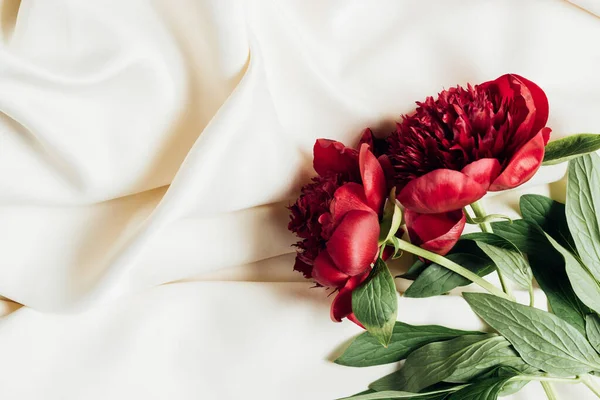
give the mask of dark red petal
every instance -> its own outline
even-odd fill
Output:
[[[513,104],[511,109],[513,118],[519,115],[518,120],[514,122],[516,124],[513,140],[529,140],[534,132],[538,132],[534,128],[537,112],[534,98],[526,83],[520,80],[520,76],[512,74],[506,74],[501,76],[493,81],[487,82],[479,86],[494,92],[496,90],[501,97],[500,102]],[[520,101],[514,103],[516,98],[520,98],[524,101],[524,105]]]
[[[381,257],[383,260],[387,260],[394,255],[395,250],[393,246],[386,246]]]
[[[551,133],[551,129],[549,128],[545,128],[547,129],[543,129],[542,132],[544,143],[545,147],[547,145],[550,139]]]
[[[323,286],[330,287],[341,287],[345,285],[349,277],[338,269],[337,268],[331,259],[326,249],[320,253],[315,260],[312,271],[312,276],[315,281]]]
[[[343,287],[336,296],[332,302],[330,311],[331,319],[336,322],[341,322],[341,320],[349,315],[352,311],[352,298],[351,291],[347,291]]]
[[[544,137],[549,135],[550,128],[544,128],[514,154],[502,173],[498,177],[489,188],[490,191],[499,191],[514,188],[528,181],[538,170],[543,160],[545,151]]]
[[[340,289],[340,290],[333,301],[331,307],[331,319],[336,322],[341,322],[342,319],[348,316],[352,313],[352,291],[355,289],[368,277],[370,270],[367,270],[362,274],[349,279],[344,287]]]
[[[503,98],[511,98],[514,96],[514,92],[513,88],[511,84],[511,74],[504,74],[494,80],[485,82],[478,85],[481,88],[485,90],[490,90],[494,91],[497,90],[497,93]]]
[[[370,150],[374,148],[374,136],[371,129],[370,128],[366,128],[363,132],[362,134],[359,142],[357,148],[360,148],[365,143],[369,146]]]
[[[387,184],[387,193],[395,186],[393,180],[394,172],[394,168],[390,159],[388,155],[385,154],[378,157],[378,160],[384,172],[386,178]]]
[[[532,131],[536,132],[542,129],[546,124],[548,119],[549,111],[549,106],[547,97],[542,89],[538,85],[527,79],[519,75],[514,74],[512,75],[522,82],[527,88],[531,94],[535,107],[536,112],[535,115],[535,121],[533,124]]]
[[[329,172],[340,173],[358,173],[358,152],[354,149],[346,147],[341,143],[336,141],[325,139],[317,139],[313,148],[314,156],[313,165],[316,172],[322,176]]]
[[[369,146],[364,142],[359,149],[359,163],[361,176],[367,203],[377,214],[380,214],[383,208],[383,205],[387,196],[387,186],[384,172],[379,162],[369,149]]]
[[[447,169],[439,169],[428,173],[409,182],[400,192],[397,197],[404,207],[420,213],[440,213],[460,209],[478,200],[485,195],[487,186],[479,184],[476,180],[461,172]]]
[[[348,319],[360,327],[360,328],[365,329],[366,329],[362,323],[359,322],[354,313],[350,313],[347,317]]]
[[[304,276],[305,278],[310,279],[312,276],[312,272],[313,266],[308,264],[302,260],[299,256],[296,256],[294,267],[293,270],[301,272]]]
[[[358,210],[354,210],[347,213],[335,230],[327,243],[327,249],[331,258],[340,271],[352,276],[359,275],[369,268],[376,256],[378,251],[378,237],[380,231],[378,217],[374,212],[370,212]]]
[[[502,168],[500,162],[494,158],[484,158],[468,164],[461,172],[473,179],[482,186],[489,187],[492,182],[496,179],[501,172]]]
[[[373,209],[368,204],[365,194],[365,190],[363,186],[357,183],[352,182],[344,185],[337,189],[334,194],[334,198],[331,203],[330,210],[334,220],[334,222],[339,223],[345,214],[354,210],[361,210],[373,212]]]
[[[447,254],[457,242],[464,229],[466,218],[462,209],[445,213],[435,214],[422,214],[409,210],[405,210],[405,219],[409,236],[412,243],[419,246],[424,249],[443,255]]]

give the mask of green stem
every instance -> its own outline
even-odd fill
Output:
[[[535,297],[534,292],[533,285],[529,285],[529,295],[530,301],[529,305],[530,307],[534,307]]]
[[[598,397],[600,398],[600,387],[596,381],[589,375],[585,375],[581,377],[582,382]]]
[[[481,201],[476,201],[470,205],[474,212],[476,217],[485,218],[486,214],[485,210]],[[501,272],[497,268],[497,272],[503,291],[512,297],[512,292],[509,285],[504,277]],[[488,222],[484,222],[479,225],[483,232],[493,233],[492,225]]]
[[[571,384],[577,384],[583,382],[583,377],[578,376],[574,378],[562,378],[549,376],[539,375],[518,375],[510,379],[513,381],[519,381],[523,380],[528,381],[553,382]]]
[[[550,382],[541,382],[541,384],[548,399],[549,400],[559,400],[558,396]]]
[[[399,248],[403,250],[424,258],[440,265],[460,275],[478,285],[492,294],[509,300],[514,301],[512,297],[499,289],[476,274],[469,270],[440,255],[421,248],[410,243],[404,240],[398,240]]]
[[[476,217],[484,219],[487,215],[485,210],[481,201],[476,201],[470,205],[473,210]],[[493,233],[493,230],[490,223],[488,222],[483,222],[479,224],[482,231],[485,232]]]

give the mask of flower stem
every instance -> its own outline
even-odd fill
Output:
[[[414,245],[404,240],[398,240],[399,248],[403,250],[421,257],[436,263],[460,275],[478,285],[492,294],[513,301],[515,300],[511,296],[500,290],[495,286],[471,271],[442,256]]]
[[[481,201],[476,201],[470,205],[474,212],[476,217],[485,218],[486,214],[485,210]],[[512,293],[510,287],[502,273],[497,268],[497,272],[503,291],[512,297]],[[488,222],[484,222],[479,225],[483,232],[493,233],[492,225]]]
[[[535,297],[534,292],[533,285],[530,285],[529,288],[529,296],[530,300],[529,305],[530,307],[534,307],[535,303]]]
[[[550,382],[541,382],[541,384],[548,399],[549,400],[558,400],[558,396]]]
[[[582,382],[599,398],[600,398],[600,387],[596,381],[595,382],[594,378],[589,375],[585,375],[581,377]]]
[[[552,382],[571,384],[577,384],[583,382],[583,376],[578,376],[574,378],[563,378],[550,376],[538,375],[518,375],[511,378],[511,381],[520,381],[524,380],[529,381]]]

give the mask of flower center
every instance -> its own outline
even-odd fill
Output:
[[[470,163],[483,158],[496,158],[504,165],[517,148],[522,145],[522,140],[514,140],[513,127],[521,123],[526,115],[515,115],[514,111],[524,107],[513,107],[514,99],[501,98],[483,89],[469,85],[466,89],[459,86],[440,93],[437,100],[429,97],[423,102],[418,102],[418,108],[413,115],[403,117],[403,122],[397,125],[397,129],[388,139],[390,147],[390,158],[394,167],[395,183],[401,187],[409,181],[437,169],[445,169],[460,170]]]

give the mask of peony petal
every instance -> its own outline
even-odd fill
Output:
[[[549,136],[550,128],[544,128],[514,154],[508,164],[502,172],[489,188],[490,191],[499,191],[514,188],[524,183],[533,177],[541,165],[544,157],[545,149],[545,136]]]
[[[479,199],[485,195],[488,186],[479,184],[476,180],[461,172],[447,169],[439,169],[428,173],[409,182],[398,194],[397,198],[405,208],[421,213],[440,213],[460,209]]]
[[[547,129],[542,129],[542,133],[544,144],[545,147],[548,143],[550,139],[551,135],[551,129],[549,128],[545,128]]]
[[[360,149],[362,145],[366,143],[372,151],[374,147],[374,141],[375,139],[371,129],[370,128],[366,128],[363,132],[360,139],[357,147]]]
[[[369,268],[372,262],[374,261],[378,251],[378,238],[380,230],[378,218],[376,213],[359,210],[353,210],[346,214],[333,233],[326,246],[330,256],[340,271],[352,276],[359,275]]]
[[[491,158],[484,158],[471,163],[464,167],[461,172],[473,179],[482,186],[489,187],[492,182],[496,179],[501,172],[502,168],[500,163],[497,159]]]
[[[360,184],[351,182],[344,185],[337,189],[334,194],[334,198],[330,205],[330,209],[334,222],[339,223],[346,213],[355,210],[361,210],[373,212],[373,209],[368,205],[364,187]]]
[[[538,85],[519,75],[515,74],[506,74],[492,81],[486,82],[479,86],[485,89],[495,91],[504,99],[513,99],[520,98],[524,101],[524,105],[528,110],[527,114],[517,121],[518,126],[514,135],[514,139],[523,138],[522,141],[527,141],[547,123],[549,109],[547,97],[543,91]],[[522,105],[517,107],[522,110]]]
[[[312,271],[312,276],[314,280],[322,286],[339,288],[337,287],[343,287],[346,283],[349,277],[338,269],[333,262],[327,251],[321,251],[315,260]]]
[[[313,266],[308,264],[302,260],[299,256],[296,256],[295,263],[293,269],[293,270],[301,272],[304,276],[305,278],[310,279],[312,276],[312,272]]]
[[[387,196],[387,185],[384,172],[379,162],[369,149],[369,146],[364,142],[359,149],[359,163],[361,176],[367,203],[378,215],[381,214],[385,200]]]
[[[352,311],[352,298],[351,291],[347,291],[343,287],[336,296],[332,302],[330,311],[331,319],[335,322],[341,322],[341,320],[349,315]]]
[[[331,306],[331,319],[336,322],[341,322],[342,319],[352,314],[352,291],[356,289],[368,276],[371,270],[367,270],[362,274],[349,279],[344,287],[340,289],[339,293],[336,296]]]
[[[406,210],[404,215],[409,236],[412,243],[419,246],[424,249],[443,255],[447,254],[455,245],[463,231],[467,219],[461,209],[450,212],[437,214],[421,214],[410,210]]]
[[[386,177],[387,186],[386,191],[389,192],[395,186],[393,180],[394,172],[394,168],[390,159],[388,155],[385,154],[378,157],[378,160],[384,172],[384,176]]]
[[[375,136],[370,128],[366,128],[363,133],[359,142],[357,146],[358,150],[365,142],[368,146],[377,159],[388,152],[389,145],[386,138],[380,138]]]
[[[362,323],[359,322],[354,313],[350,313],[347,317],[348,319],[360,327],[360,328],[365,329],[366,329]]]
[[[348,173],[358,175],[358,152],[351,148],[345,146],[339,142],[327,139],[318,139],[315,143],[313,151],[314,155],[313,165],[316,172],[322,176],[329,172],[340,173]]]
[[[533,124],[532,131],[536,132],[542,129],[546,124],[548,119],[549,111],[549,106],[547,97],[542,89],[538,85],[527,79],[519,75],[513,74],[512,76],[516,78],[522,82],[527,88],[531,94],[534,105],[536,111],[535,116],[535,121]]]

